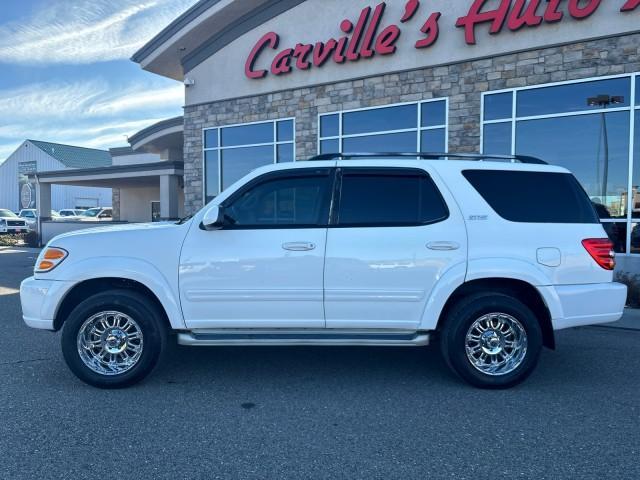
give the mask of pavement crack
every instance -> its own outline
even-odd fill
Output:
[[[39,358],[37,359],[19,360],[8,362],[0,362],[0,366],[15,365],[19,364],[32,363],[40,362],[45,361],[49,361],[56,360],[53,358]]]

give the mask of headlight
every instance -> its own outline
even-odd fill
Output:
[[[2,218],[0,218],[0,225],[4,225],[6,224],[6,220]]]
[[[68,256],[68,252],[64,249],[53,247],[49,247],[41,254],[36,265],[35,269],[35,273],[44,273],[52,271],[55,268]]]

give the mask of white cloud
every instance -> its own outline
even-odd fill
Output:
[[[127,137],[157,122],[180,114],[184,99],[183,86],[178,83],[136,81],[122,87],[112,86],[105,80],[92,80],[83,82],[56,82],[33,84],[14,89],[0,90],[0,162],[12,153],[24,139],[29,138],[96,148],[106,148],[127,145]]]
[[[121,88],[112,87],[104,80],[91,80],[83,82],[56,82],[33,84],[13,89],[0,91],[0,119],[10,119],[14,122],[21,119],[61,118],[72,121],[82,118],[98,118],[139,111],[148,111],[156,108],[176,110],[184,104],[184,87],[178,83],[168,86],[154,86],[140,81]]]
[[[195,0],[77,0],[70,4],[69,0],[52,0],[38,12],[36,16],[0,26],[0,62],[31,65],[36,64],[53,64],[57,63],[80,64],[128,58],[162,29],[197,1]]]

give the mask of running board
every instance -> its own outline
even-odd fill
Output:
[[[425,346],[430,344],[430,336],[429,332],[405,331],[344,330],[235,330],[201,330],[179,333],[177,338],[178,344],[189,346],[329,346]]]

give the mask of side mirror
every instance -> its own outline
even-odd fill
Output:
[[[209,209],[205,214],[202,223],[203,228],[208,231],[217,230],[221,229],[224,225],[224,208],[216,205],[209,208]]]

